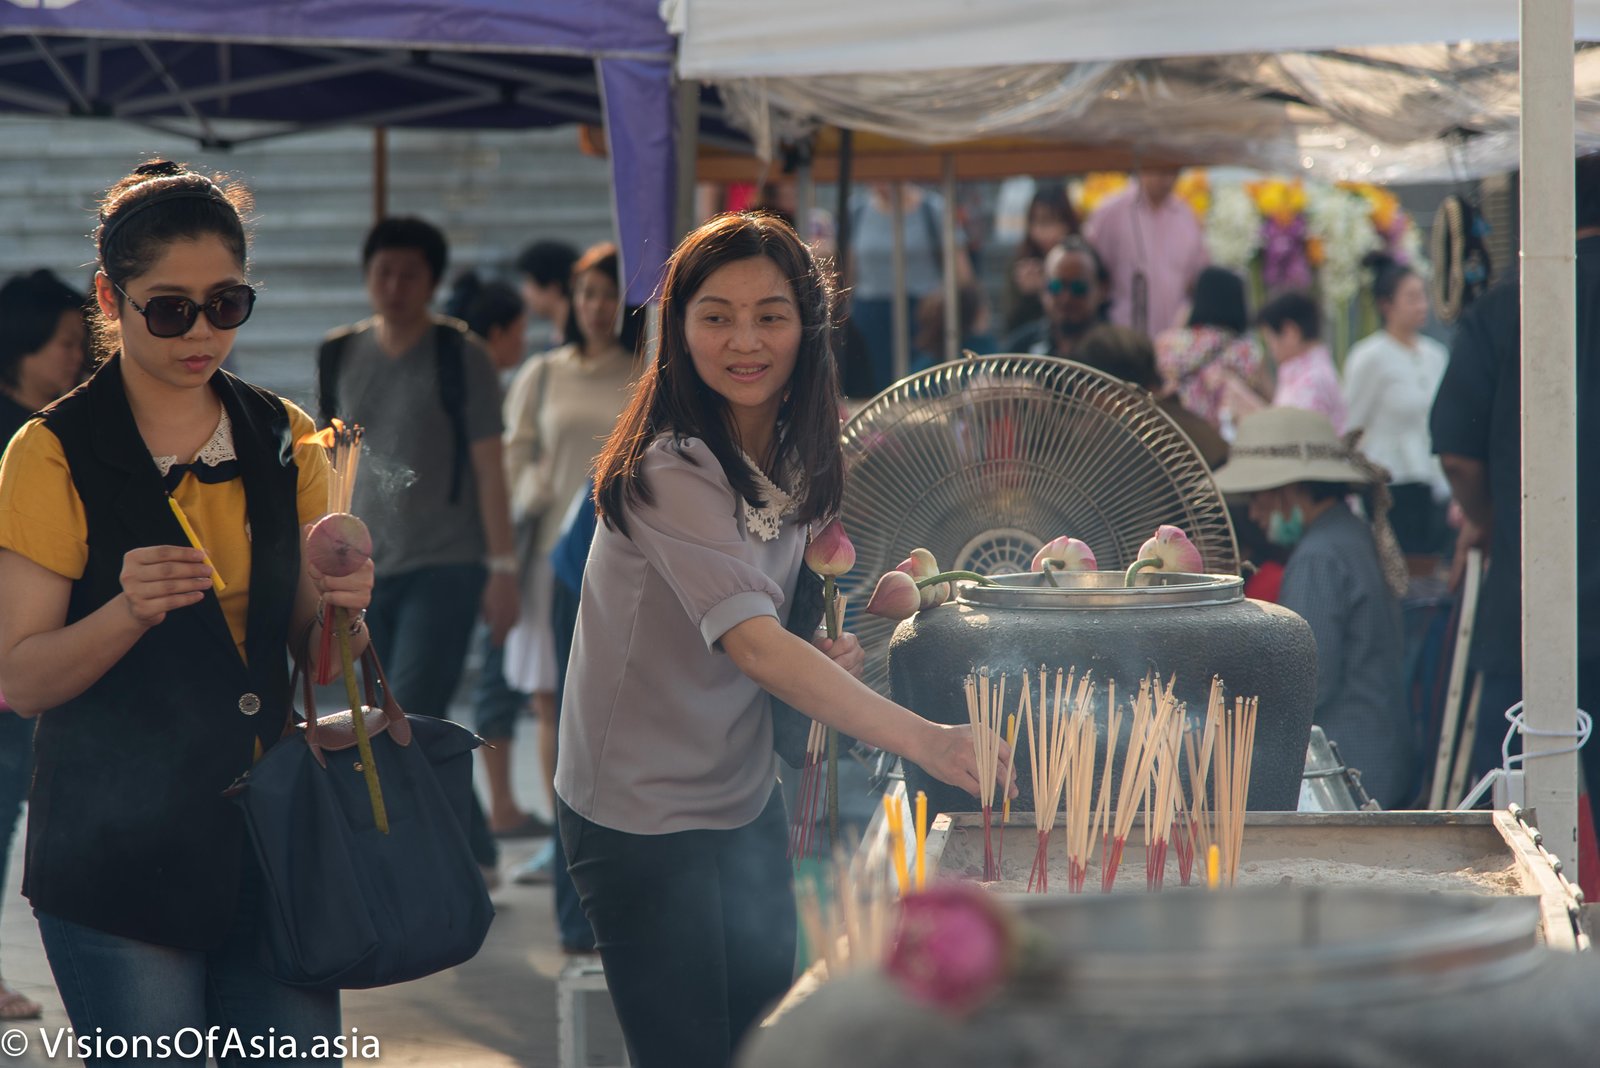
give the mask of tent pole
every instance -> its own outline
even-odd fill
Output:
[[[372,167],[372,198],[374,222],[382,221],[388,214],[388,166],[387,133],[386,127],[380,125],[373,128]]]
[[[944,362],[953,362],[959,357],[961,337],[960,316],[960,281],[956,266],[959,253],[957,233],[957,190],[954,154],[945,153],[942,158],[942,193],[944,201],[942,222],[944,311]]]
[[[1577,754],[1571,751],[1577,693],[1576,339],[1574,177],[1574,0],[1522,0],[1520,7],[1521,175],[1521,286],[1522,598],[1523,688],[1527,726],[1538,733],[1524,736],[1526,806],[1535,810],[1545,840],[1572,879],[1577,879]],[[1491,724],[1501,709],[1484,710]]]
[[[796,188],[795,227],[800,238],[809,243],[815,194],[815,187],[811,160],[808,155],[800,160],[796,168]]]
[[[681,79],[675,84],[676,140],[675,148],[676,156],[674,241],[680,239],[692,229],[696,222],[695,199],[697,184],[698,142],[700,101],[700,84],[693,79]]]
[[[896,180],[892,186],[892,262],[893,284],[892,323],[893,334],[892,379],[897,382],[909,373],[910,351],[910,335],[905,227],[905,204],[906,182]]]
[[[850,285],[850,255],[853,237],[850,214],[850,200],[852,191],[853,131],[842,128],[839,132],[837,193],[835,218],[836,228],[836,268],[841,286]]]

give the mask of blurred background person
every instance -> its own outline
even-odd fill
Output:
[[[1353,489],[1368,489],[1383,474],[1360,453],[1345,446],[1324,414],[1299,409],[1271,407],[1242,420],[1228,465],[1216,474],[1217,486],[1227,495],[1248,495],[1250,516],[1274,544],[1289,551],[1277,600],[1311,625],[1317,648],[1317,694],[1314,720],[1339,747],[1347,765],[1361,772],[1363,787],[1386,809],[1411,802],[1421,768],[1404,686],[1404,639],[1399,598],[1406,586],[1405,564],[1386,522],[1387,493],[1379,483],[1373,524],[1355,514],[1345,502]]]
[[[579,339],[529,360],[519,371],[506,397],[506,473],[517,534],[523,610],[506,641],[504,679],[514,691],[530,694],[539,729],[541,788],[550,796],[556,764],[558,711],[556,692],[559,680],[552,621],[554,589],[551,554],[561,534],[561,521],[574,498],[585,490],[594,460],[629,397],[638,372],[632,331],[623,336],[619,257],[615,244],[605,243],[590,247],[572,267],[569,334]],[[548,881],[566,866],[555,862],[558,845],[552,840],[512,875],[520,883]]]
[[[1346,406],[1337,371],[1327,347],[1321,343],[1321,314],[1315,300],[1306,293],[1294,291],[1280,294],[1261,309],[1258,321],[1276,367],[1276,386],[1273,398],[1273,407],[1288,407],[1319,412],[1328,418],[1336,433],[1343,435],[1347,424]]]
[[[72,289],[47,269],[11,278],[0,290],[0,454],[13,435],[36,413],[76,386],[85,370],[87,354],[86,296]],[[4,888],[12,841],[31,779],[34,721],[13,713],[0,692],[0,888]],[[33,1019],[42,1015],[42,1006],[0,981],[0,1020]]]
[[[1095,248],[1081,236],[1073,235],[1051,250],[1046,259],[1045,317],[1011,334],[1003,345],[1003,351],[1070,358],[1080,339],[1093,328],[1106,320],[1109,301],[1109,275]]]
[[[910,371],[914,373],[945,361],[945,297],[942,291],[928,295],[920,304],[914,327]],[[969,350],[977,355],[987,355],[998,351],[998,343],[990,330],[990,315],[987,302],[981,290],[975,286],[960,288],[958,295],[958,314],[959,328],[958,353]]]
[[[923,298],[942,289],[944,264],[942,237],[944,204],[941,196],[910,183],[872,182],[865,192],[854,197],[851,208],[850,260],[846,273],[850,294],[849,316],[863,337],[871,356],[875,392],[893,384],[894,260],[894,205],[897,188],[904,217],[904,246],[908,321],[915,323],[917,306]],[[963,254],[954,265],[961,285],[973,283],[971,264]]]
[[[1446,538],[1446,504],[1450,493],[1441,466],[1433,455],[1427,421],[1449,358],[1443,344],[1421,333],[1429,312],[1424,280],[1413,270],[1379,254],[1368,259],[1373,273],[1372,294],[1383,323],[1382,329],[1355,344],[1347,356],[1343,373],[1349,428],[1362,430],[1361,449],[1389,472],[1394,503],[1390,521],[1415,574],[1429,574],[1436,567]]]
[[[1037,186],[1028,206],[1022,237],[1012,258],[1006,280],[1003,300],[1004,318],[1001,333],[1009,334],[1044,317],[1045,260],[1050,250],[1080,231],[1080,220],[1072,206],[1065,187],[1058,182]]]
[[[544,352],[578,340],[568,334],[570,323],[570,283],[572,268],[578,257],[578,251],[568,243],[552,240],[538,240],[527,246],[517,257],[516,266],[521,279],[522,296],[530,317],[532,329],[527,339],[528,351]]]
[[[1086,334],[1074,352],[1073,359],[1148,392],[1153,400],[1192,441],[1208,466],[1214,469],[1228,461],[1228,445],[1209,422],[1184,407],[1175,395],[1164,389],[1157,367],[1155,351],[1149,337],[1131,328],[1104,323]]]
[[[1204,268],[1198,276],[1187,324],[1159,333],[1154,340],[1158,366],[1165,388],[1175,392],[1183,407],[1204,419],[1226,439],[1231,439],[1238,419],[1270,404],[1273,390],[1272,376],[1260,346],[1250,331],[1244,281],[1232,271],[1213,266]]]
[[[1099,252],[1110,273],[1111,321],[1154,335],[1176,325],[1200,271],[1209,263],[1203,228],[1189,203],[1172,194],[1180,172],[1175,167],[1145,167],[1130,187],[1099,206],[1084,223],[1083,234]]]

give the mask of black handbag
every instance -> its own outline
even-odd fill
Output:
[[[812,719],[772,695],[770,699],[773,731],[773,749],[791,768],[800,769],[804,765],[807,745]],[[788,631],[810,642],[821,624],[824,612],[824,580],[809,567],[802,563],[786,624]]]
[[[350,710],[318,718],[309,679],[304,681],[305,720],[272,747],[231,792],[243,811],[264,882],[264,965],[280,982],[303,987],[361,989],[409,981],[455,966],[476,955],[495,913],[466,836],[472,801],[472,752],[482,742],[472,731],[447,720],[402,714],[371,649],[363,656],[367,726],[389,822],[389,834],[377,830],[359,758]],[[375,683],[383,689],[383,704],[376,701]]]

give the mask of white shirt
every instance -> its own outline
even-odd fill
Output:
[[[1390,471],[1393,483],[1423,483],[1430,486],[1439,500],[1448,495],[1448,485],[1436,458],[1432,454],[1429,430],[1430,410],[1448,361],[1447,349],[1434,339],[1419,334],[1412,346],[1407,346],[1382,329],[1357,343],[1350,351],[1344,370],[1344,389],[1348,412],[1348,427],[1364,431],[1359,447],[1367,456]]]

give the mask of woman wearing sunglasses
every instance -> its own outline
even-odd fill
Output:
[[[143,165],[108,191],[96,230],[98,339],[106,356],[91,379],[22,428],[0,466],[0,675],[9,703],[38,722],[24,882],[63,1001],[76,1031],[134,1042],[133,1062],[203,1063],[206,1056],[162,1045],[187,1028],[237,1029],[255,1063],[335,1064],[338,1058],[300,1056],[340,1030],[338,993],[289,988],[271,979],[258,962],[260,882],[241,819],[222,792],[284,733],[291,716],[291,684],[284,648],[298,656],[315,647],[319,600],[361,615],[373,584],[371,565],[342,580],[319,575],[302,560],[300,529],[327,508],[328,464],[319,446],[299,444],[314,427],[299,408],[220,370],[255,302],[246,274],[245,190],[163,161]],[[222,1065],[243,1061],[220,1045],[210,1051]],[[352,636],[358,653],[367,639],[358,623]]]

